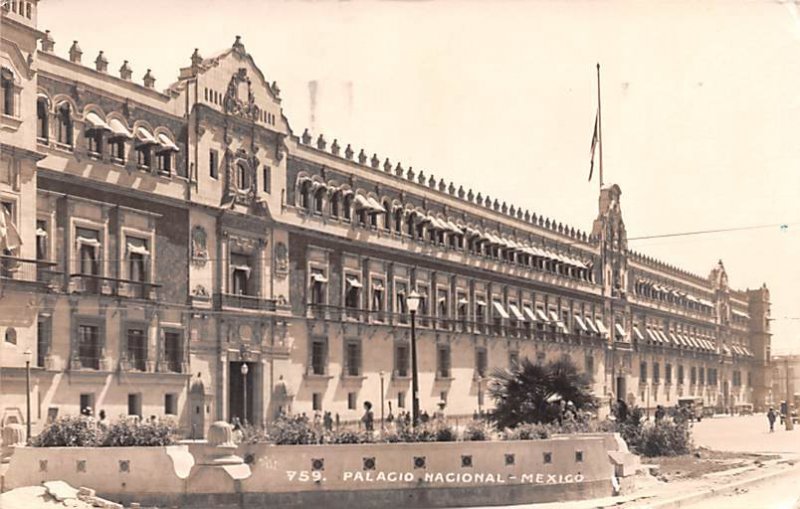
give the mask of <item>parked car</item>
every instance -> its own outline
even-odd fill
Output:
[[[794,424],[798,424],[798,412],[796,407],[787,407],[786,401],[782,401],[780,404],[780,423],[784,425],[787,413],[787,409],[791,411],[791,417]]]
[[[754,411],[754,408],[752,404],[744,403],[746,404],[741,404],[738,409],[738,413],[741,415],[752,415]]]
[[[686,412],[691,420],[701,421],[704,415],[706,415],[704,411],[704,403],[702,398],[698,397],[678,397],[677,409],[683,412]],[[708,409],[711,410],[713,416],[713,409]]]

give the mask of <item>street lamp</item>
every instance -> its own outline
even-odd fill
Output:
[[[418,378],[416,340],[415,317],[421,301],[422,297],[418,292],[412,291],[407,298],[408,307],[411,317],[411,345],[412,367],[412,419],[413,427],[417,427],[419,417]]]
[[[384,380],[385,374],[382,369],[379,373],[381,385],[381,431],[384,432]]]
[[[30,381],[30,367],[32,356],[32,352],[29,347],[24,353],[26,369],[26,424],[27,440],[30,441],[31,437],[31,403],[30,396],[31,392]]]
[[[247,375],[249,371],[249,368],[246,362],[243,362],[241,366],[241,373],[243,381],[243,400],[244,404],[243,415],[243,424],[247,424]]]

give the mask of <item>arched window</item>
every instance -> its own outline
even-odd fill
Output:
[[[236,184],[237,188],[241,191],[249,189],[250,185],[248,167],[244,162],[241,161],[237,163],[236,170]]]
[[[59,108],[57,114],[57,142],[66,145],[73,145],[73,124],[71,116],[71,109],[68,103],[64,103]]]
[[[412,237],[414,236],[415,230],[415,213],[411,212],[408,216],[406,223],[407,229],[407,234]]]
[[[49,122],[48,103],[47,99],[43,97],[39,97],[37,100],[37,137],[42,140],[49,140]]]
[[[397,233],[402,233],[402,227],[403,209],[399,208],[395,210],[394,217],[394,221],[395,223],[394,228]]]
[[[324,205],[324,197],[326,193],[326,189],[323,185],[314,193],[314,211],[319,214],[322,214]]]
[[[384,211],[384,227],[386,231],[391,230],[391,209],[389,201],[384,201],[383,205]]]
[[[332,195],[330,199],[330,213],[331,217],[339,218],[340,210],[341,192],[339,191],[335,191]]]
[[[15,85],[12,71],[6,68],[2,68],[0,71],[0,80],[2,84],[3,108],[3,114],[10,116],[15,116],[14,100],[15,94]]]
[[[349,193],[344,196],[343,200],[342,211],[342,215],[345,220],[350,221],[352,218],[352,208],[353,194]]]
[[[306,180],[301,183],[300,190],[300,207],[307,209],[310,207],[310,192],[311,182],[308,180]]]

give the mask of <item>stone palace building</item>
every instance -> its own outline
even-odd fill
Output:
[[[743,291],[731,288],[722,261],[701,277],[628,249],[618,185],[600,190],[598,215],[586,232],[335,140],[292,129],[282,111],[280,91],[272,77],[263,75],[238,36],[231,47],[211,57],[192,52],[177,81],[160,92],[149,69],[137,83],[127,61],[112,70],[102,50],[87,59],[76,40],[59,56],[51,33],[37,28],[37,0],[3,2],[0,215],[0,424],[26,420],[26,360],[31,366],[31,419],[35,430],[51,418],[102,408],[112,420],[121,415],[172,416],[197,437],[215,420],[236,417],[266,424],[280,412],[330,411],[346,421],[360,418],[365,400],[397,412],[411,407],[410,329],[407,296],[414,290],[423,296],[417,318],[421,408],[430,411],[443,399],[451,416],[491,408],[486,386],[493,368],[509,368],[525,356],[537,363],[567,356],[593,377],[594,388],[604,405],[618,396],[640,406],[675,405],[679,397],[695,396],[720,409],[751,403],[763,407],[770,388],[769,294],[766,287]]]

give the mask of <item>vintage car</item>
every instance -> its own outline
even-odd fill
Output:
[[[690,420],[694,420],[701,421],[706,414],[704,411],[704,403],[702,398],[698,397],[678,397],[677,408],[678,410],[687,413]],[[712,411],[713,416],[713,408]]]

